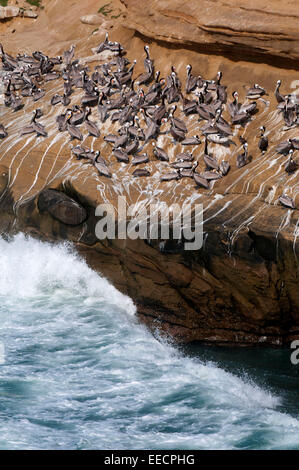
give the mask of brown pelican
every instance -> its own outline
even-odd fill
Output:
[[[280,143],[280,144],[276,146],[276,149],[277,153],[281,154],[288,155],[290,151],[292,148],[292,143],[291,139],[286,140],[288,141],[284,141]]]
[[[87,155],[88,149],[85,148],[80,146],[81,145],[78,145],[74,147],[73,146],[71,150],[72,152],[76,157],[79,160],[83,158],[87,158]]]
[[[172,172],[166,173],[162,175],[161,174],[160,181],[167,181],[178,180],[180,178],[180,174],[179,171],[175,171],[177,172]]]
[[[99,174],[106,177],[111,178],[111,173],[104,159],[100,157],[100,152],[95,158],[93,163],[97,170],[98,170]]]
[[[187,94],[188,94],[196,88],[197,86],[198,77],[192,75],[192,65],[188,64],[186,67],[187,73],[187,77],[185,90]]]
[[[250,99],[257,99],[266,94],[266,90],[259,85],[257,84],[256,84],[251,88],[249,89],[246,95],[247,98]]]
[[[250,113],[245,110],[241,111],[240,111],[234,115],[232,119],[232,123],[236,125],[237,124],[246,124],[251,118],[251,117]]]
[[[276,99],[278,103],[278,104],[283,103],[285,102],[285,98],[280,92],[281,80],[278,80],[276,84],[275,95]]]
[[[238,98],[239,96],[237,91],[232,92],[233,100],[232,102],[228,104],[228,110],[232,118],[236,115],[235,114],[239,113],[239,110],[241,106],[238,102]]]
[[[196,135],[194,136],[185,138],[182,142],[181,140],[181,145],[199,145],[201,142],[198,135]]]
[[[180,177],[184,178],[185,177],[191,178],[193,179],[194,172],[198,165],[198,162],[194,162],[191,169],[187,169],[181,168],[180,171]]]
[[[148,83],[152,80],[153,74],[152,72],[146,72],[138,76],[136,81],[137,85],[147,84]]]
[[[151,120],[148,121],[148,127],[144,130],[145,144],[149,140],[156,137],[159,131],[159,127],[156,123],[155,121]]]
[[[101,122],[104,123],[108,117],[109,117],[108,112],[107,104],[103,103],[104,94],[102,93],[100,93],[98,103],[98,111],[100,119]]]
[[[33,116],[31,120],[31,122],[29,126],[25,126],[21,131],[21,135],[23,135],[30,134],[35,132],[39,138],[39,136],[47,137],[47,133],[44,126],[39,123],[36,122],[36,119],[40,118],[42,115],[42,113],[40,109],[38,109],[33,112]]]
[[[90,108],[86,108],[87,114],[86,112],[85,122],[85,126],[89,134],[90,135],[97,138],[100,137],[100,131],[97,126],[94,122],[89,121],[89,117],[91,113],[91,109]]]
[[[171,74],[173,78],[173,82],[176,88],[180,90],[181,88],[181,83],[179,79],[178,75],[174,66],[172,64],[171,69]]]
[[[203,103],[201,103],[202,97],[202,93],[197,94],[198,98],[197,113],[201,119],[211,121],[209,120],[216,116],[215,115],[215,114],[210,106]]]
[[[213,83],[212,87],[211,85],[207,80],[204,84],[202,92],[203,97],[204,101],[204,104],[210,104],[213,100],[213,94],[207,90],[211,89],[215,90],[216,88],[215,82],[211,82]]]
[[[295,201],[290,197],[284,194],[283,195],[279,197],[278,201],[284,206],[291,209],[295,209]]]
[[[136,139],[135,138],[132,142],[125,146],[127,147],[124,148],[125,152],[129,155],[132,155],[136,153],[140,150],[139,147],[139,141]]]
[[[61,103],[65,106],[67,106],[69,105],[71,101],[69,97],[64,94],[62,96],[57,94],[56,94],[52,97],[51,101],[51,105],[54,106]]]
[[[80,140],[81,141],[83,140],[83,136],[79,129],[75,126],[76,125],[71,124],[71,118],[73,117],[73,113],[71,110],[67,118],[66,129],[68,132],[71,138],[71,140],[76,139]]]
[[[166,152],[161,148],[157,146],[156,142],[153,142],[152,144],[154,147],[153,152],[156,158],[162,161],[169,161],[169,158]]]
[[[146,57],[144,61],[144,65],[145,69],[147,72],[151,72],[153,71],[154,63],[153,61],[150,57],[149,51],[149,47],[150,46],[146,45],[144,47],[145,54],[146,52]]]
[[[230,166],[229,162],[223,160],[220,164],[219,166],[219,170],[223,176],[226,176],[228,173],[230,169]]]
[[[161,102],[161,106],[157,105],[153,113],[152,114],[152,119],[158,123],[161,123],[163,118],[165,118],[167,111],[165,104],[165,96],[162,96]]]
[[[190,152],[182,152],[176,155],[176,160],[179,161],[188,161],[190,162],[194,160],[193,154],[193,150],[190,154]]]
[[[217,159],[207,154],[205,150],[204,159],[204,161],[208,169],[213,169],[217,170],[219,169],[219,165]]]
[[[108,47],[109,43],[108,37],[108,33],[106,33],[105,38],[106,39],[102,42],[101,42],[96,51],[96,53],[100,53],[102,52]]]
[[[108,142],[109,143],[114,144],[118,136],[113,134],[109,134],[105,136],[104,137],[104,141]]]
[[[63,60],[66,65],[70,65],[73,59],[75,50],[75,46],[76,45],[72,44],[69,50],[63,52]]]
[[[31,134],[35,132],[34,126],[32,125],[27,126],[23,127],[20,134],[21,136],[24,135]]]
[[[150,172],[146,169],[142,169],[138,168],[139,169],[135,169],[132,174],[133,177],[146,177],[150,176]]]
[[[148,155],[146,153],[142,153],[144,154],[136,156],[132,159],[132,165],[137,165],[141,164],[146,163],[149,161]]]
[[[73,87],[72,83],[70,79],[64,81],[64,94],[69,97],[73,92],[72,86]]]
[[[11,101],[10,105],[14,112],[16,112],[20,110],[24,107],[24,103],[22,101],[17,95],[12,93],[11,96]]]
[[[44,75],[44,80],[47,81],[52,81],[58,79],[60,76],[61,75],[57,72],[51,72],[53,73],[48,73]]]
[[[209,171],[205,171],[201,176],[207,180],[208,181],[212,181],[216,180],[221,179],[223,175],[222,174],[215,171],[207,170]]]
[[[39,88],[34,92],[32,94],[33,99],[35,102],[39,100],[45,96],[45,91]]]
[[[292,148],[289,152],[289,158],[284,168],[287,173],[290,174],[294,172],[298,169],[298,165],[293,159],[293,150]]]
[[[62,102],[62,96],[57,94],[55,94],[51,99],[51,105],[54,106]]]
[[[68,120],[72,117],[72,112],[69,108],[64,114],[59,115],[56,117],[56,121],[58,125],[58,128],[59,132],[64,132],[66,129],[67,124]]]
[[[160,95],[162,92],[162,87],[165,83],[165,79],[164,78],[160,78],[160,71],[157,71],[155,74],[155,82],[150,86],[149,91],[150,92],[158,92]]]
[[[127,132],[127,128],[125,128],[125,132],[117,137],[116,138],[114,142],[114,148],[123,147],[126,145],[129,140],[128,134]]]
[[[222,112],[221,108],[216,111],[215,117],[213,120],[209,120],[209,122],[202,127],[202,131],[204,135],[215,134],[219,134],[227,136],[232,135],[231,127],[221,116]]]
[[[198,105],[196,100],[195,99],[191,100],[188,99],[181,94],[181,96],[183,103],[182,109],[185,115],[188,116],[192,114],[196,114],[197,112],[197,107]]]
[[[144,61],[145,72],[137,77],[137,79],[136,83],[139,85],[144,84],[148,84],[153,78],[154,69],[153,66],[153,61],[150,59],[149,54],[149,50],[148,46],[145,46],[144,49],[146,53],[146,58]]]
[[[169,104],[170,103],[171,103],[179,101],[181,93],[180,91],[181,87],[178,77],[175,71],[174,72],[174,67],[170,68],[172,69],[171,75],[167,77],[167,84],[163,91]]]
[[[248,145],[246,141],[243,145],[243,149],[244,151],[243,153],[238,155],[237,157],[237,161],[236,163],[238,168],[242,168],[244,166],[248,163]]]
[[[239,104],[237,99],[235,99],[235,104],[234,106],[234,102],[230,104],[235,108],[235,112],[232,116],[233,120],[233,123],[238,123],[237,121],[239,115],[242,119],[243,114],[251,115],[256,113],[257,111],[257,104],[255,101],[251,103],[247,104]],[[236,96],[236,91],[235,94]]]
[[[232,135],[231,127],[229,123],[222,118],[222,114],[223,110],[221,107],[219,110],[218,108],[215,114],[215,125],[217,129],[218,133],[226,135]]]
[[[136,139],[139,139],[141,135],[141,130],[139,124],[139,120],[138,116],[134,116],[132,125],[129,125],[128,128],[128,134],[132,137]]]
[[[118,79],[120,84],[122,85],[127,84],[131,81],[135,65],[136,65],[137,61],[135,59],[129,69],[122,72],[119,72],[115,73],[115,75]]]
[[[196,184],[198,186],[202,187],[206,189],[209,189],[209,183],[207,179],[206,179],[202,176],[195,172],[194,171],[193,177]]]
[[[291,139],[292,147],[295,150],[299,150],[299,139],[293,138],[295,139]]]
[[[292,127],[294,124],[294,118],[295,118],[294,114],[295,106],[292,104],[291,95],[287,95],[285,103],[283,110],[283,116],[285,123],[287,127]]]
[[[72,115],[70,119],[70,124],[74,125],[75,126],[80,125],[85,121],[86,113],[86,109],[83,109],[77,105],[76,105],[72,107]]]
[[[124,163],[129,163],[129,157],[127,153],[119,147],[114,150],[113,151],[114,156],[116,157],[119,162]]]
[[[268,145],[268,138],[264,135],[266,130],[267,129],[263,126],[261,127],[260,128],[261,134],[260,139],[258,145],[259,148],[263,153],[267,151]]]
[[[171,126],[170,131],[170,133],[174,139],[174,140],[179,142],[184,140],[186,136],[184,131],[178,129],[178,128]]]
[[[99,99],[99,95],[95,92],[91,94],[87,94],[81,98],[81,105],[84,107],[95,107],[98,105]]]
[[[17,67],[18,63],[16,59],[13,58],[13,57],[6,53],[4,51],[2,44],[0,44],[0,52],[2,60],[3,65],[4,63],[5,68],[9,70],[13,70]]]
[[[0,139],[3,139],[7,137],[8,135],[8,134],[3,125],[1,123],[0,125]]]
[[[176,169],[191,169],[193,167],[193,163],[189,161],[178,161],[171,163],[171,166]]]
[[[187,128],[185,124],[182,120],[175,117],[174,116],[175,111],[176,113],[177,107],[175,104],[172,109],[172,111],[169,116],[170,120],[172,126],[185,133],[189,132],[188,131]]]

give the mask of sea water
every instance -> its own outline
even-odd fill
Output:
[[[19,235],[9,241],[0,238],[0,342],[3,354],[0,363],[0,449],[299,449],[299,408],[298,377],[299,367],[290,363],[290,351],[269,349],[250,350],[192,347],[180,348],[152,334],[136,319],[134,302],[116,290],[104,277],[90,269],[69,245],[52,245]]]

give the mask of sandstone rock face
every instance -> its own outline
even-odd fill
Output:
[[[204,0],[191,2],[178,0],[149,0],[141,8],[139,0],[122,0],[128,11],[127,26],[141,33],[145,36],[172,43],[184,44],[196,47],[198,51],[208,51],[214,53],[229,52],[234,55],[248,59],[260,54],[284,57],[299,60],[298,4],[296,0],[291,0],[287,2],[260,0],[241,0],[237,2],[233,0],[221,1],[223,0]]]
[[[63,193],[55,190],[47,189],[42,191],[38,198],[38,207],[41,212],[46,211],[52,216],[56,219],[65,224],[74,226],[79,225],[86,219],[86,212],[84,208],[74,200]]]
[[[283,169],[287,158],[276,153],[276,144],[290,138],[299,138],[297,128],[285,130],[273,93],[277,79],[281,78],[283,95],[295,90],[292,85],[298,78],[298,38],[296,2],[219,1],[181,2],[174,0],[149,1],[142,5],[137,0],[113,1],[112,6],[123,8],[123,16],[114,20],[107,18],[96,34],[92,35],[93,26],[80,21],[81,16],[95,14],[99,7],[96,0],[75,3],[65,0],[69,15],[66,26],[55,1],[49,0],[31,28],[24,27],[6,38],[6,23],[1,24],[4,48],[8,53],[33,52],[35,43],[48,55],[60,54],[72,43],[76,43],[76,55],[91,68],[108,60],[105,54],[92,57],[91,52],[104,38],[107,30],[112,41],[120,41],[126,49],[129,60],[138,59],[133,75],[143,73],[144,45],[149,42],[151,54],[162,77],[169,75],[171,64],[177,68],[184,89],[187,63],[193,64],[193,72],[211,80],[215,78],[218,69],[223,72],[223,84],[228,86],[229,102],[233,90],[239,90],[240,102],[244,102],[247,89],[255,83],[265,86],[268,92],[264,101],[258,100],[258,111],[249,126],[236,128],[232,138],[236,144],[226,148],[211,144],[210,151],[231,163],[231,172],[224,178],[216,182],[209,191],[196,187],[190,178],[161,184],[159,175],[165,171],[168,165],[155,159],[150,145],[146,147],[150,160],[146,167],[152,174],[147,178],[132,178],[133,166],[119,164],[103,139],[104,135],[117,132],[118,127],[108,121],[101,126],[101,137],[96,140],[86,134],[83,125],[84,146],[98,150],[108,163],[112,178],[107,179],[96,171],[94,166],[76,159],[70,152],[71,145],[67,133],[57,133],[55,118],[58,111],[49,105],[51,97],[64,89],[60,81],[43,84],[48,95],[37,104],[43,109],[44,115],[41,121],[48,131],[48,138],[20,137],[20,129],[29,122],[36,103],[26,100],[26,109],[12,114],[8,108],[3,109],[1,122],[9,132],[9,137],[0,141],[0,229],[10,232],[21,230],[43,239],[72,241],[91,266],[100,272],[135,301],[140,319],[153,329],[159,328],[182,342],[198,340],[208,343],[235,344],[285,344],[299,334],[299,233],[298,224],[299,209],[298,172],[289,177]],[[98,240],[94,232],[98,221],[94,211],[99,204],[110,203],[117,209],[118,195],[125,195],[129,205],[137,201],[143,206],[160,201],[169,204],[190,201],[202,203],[204,208],[204,245],[202,249],[188,252],[175,240],[166,243],[162,240]],[[237,156],[242,150],[239,140],[240,135],[248,140],[252,161],[241,170],[236,164]],[[178,153],[184,150],[180,144],[174,145],[166,134],[159,141],[173,162]],[[259,128],[262,124],[267,127],[270,150],[263,156],[258,149]],[[177,116],[184,119],[191,135],[200,134],[201,122],[178,112]],[[290,211],[279,204],[278,199],[286,190],[295,200],[296,210]],[[203,143],[194,150],[194,157],[199,163],[198,171],[204,171]],[[72,104],[79,102],[81,95],[72,94]],[[229,119],[226,108],[222,116]]]

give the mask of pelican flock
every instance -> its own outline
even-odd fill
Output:
[[[44,110],[38,105],[48,99],[51,109],[62,105],[64,110],[55,116],[57,133],[66,133],[73,144],[71,152],[74,158],[85,161],[96,169],[101,177],[111,178],[112,174],[106,159],[97,151],[82,145],[85,135],[108,142],[111,146],[111,153],[118,163],[132,164],[136,168],[132,174],[133,178],[150,177],[152,173],[148,165],[155,159],[165,163],[165,171],[160,174],[160,182],[191,178],[197,187],[207,191],[219,180],[224,178],[230,173],[231,163],[221,157],[221,152],[210,152],[209,143],[227,148],[235,145],[236,128],[247,128],[259,112],[258,104],[260,99],[264,104],[267,90],[257,83],[247,90],[245,102],[240,103],[238,91],[233,91],[231,99],[227,94],[227,86],[223,85],[223,75],[220,70],[213,81],[193,74],[191,64],[187,65],[184,88],[175,67],[171,66],[167,78],[160,78],[160,71],[156,71],[154,60],[151,56],[149,46],[145,45],[144,70],[139,76],[134,76],[135,59],[131,64],[121,43],[110,41],[107,33],[105,38],[97,48],[96,53],[100,55],[103,51],[110,51],[112,60],[97,66],[92,70],[75,57],[75,44],[61,56],[51,57],[37,50],[32,55],[19,54],[15,57],[6,53],[0,44],[2,63],[1,79],[4,86],[4,103],[12,115],[22,109],[30,102],[36,105],[32,116],[20,130],[20,135],[31,135],[44,138],[48,136],[47,127],[38,121],[44,116]],[[296,128],[299,124],[299,102],[294,94],[283,95],[280,90],[282,83],[278,80],[273,94],[277,102],[277,112],[283,121],[285,131]],[[295,154],[299,147],[299,138],[290,138],[276,145],[276,152],[285,157],[284,170],[288,177],[299,170]],[[252,144],[240,135],[239,142],[243,151],[236,155],[235,165],[240,171],[253,160],[249,148]],[[174,161],[170,161],[168,153],[159,143],[160,136],[168,136],[173,146],[178,144],[193,150],[180,152]],[[262,155],[268,152],[269,143],[266,126],[261,126],[257,146]],[[49,81],[63,81],[63,94],[56,93],[47,99],[45,85]],[[278,199],[279,203],[289,209],[296,209],[294,199],[284,192]],[[115,134],[107,134],[104,124],[110,121],[111,125],[118,126]],[[9,130],[0,122],[0,139],[8,139]],[[194,150],[203,144],[203,150],[201,157],[194,158]],[[188,130],[190,117],[196,120],[196,129],[192,123],[192,132]],[[198,171],[199,158],[205,163],[204,171]],[[72,103],[72,97],[81,93],[79,103]],[[222,116],[227,111],[227,120]]]

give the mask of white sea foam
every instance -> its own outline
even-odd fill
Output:
[[[245,375],[237,376],[224,370],[217,364],[186,356],[166,341],[153,337],[136,319],[133,301],[119,292],[108,281],[90,269],[68,245],[51,245],[18,235],[10,243],[0,239],[0,338],[5,346],[5,362],[0,368],[0,448],[20,449],[73,448],[156,449],[161,448],[182,449],[275,448],[299,448],[299,420],[278,411],[283,401],[270,391],[257,385]]]

